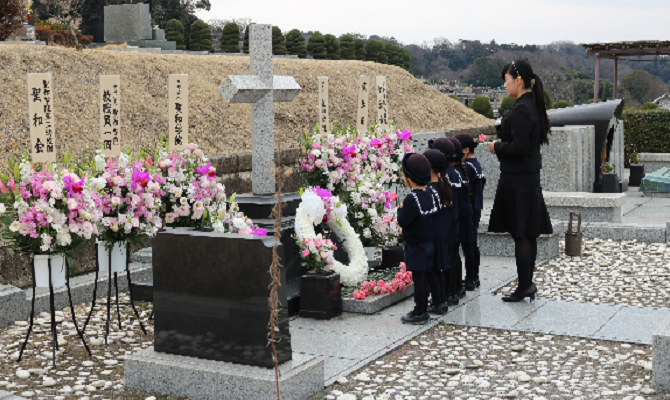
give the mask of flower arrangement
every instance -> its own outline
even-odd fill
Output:
[[[346,207],[336,197],[326,190],[311,187],[301,191],[301,202],[297,210],[295,226],[296,236],[298,244],[309,238],[316,239],[315,226],[324,223],[342,242],[345,250],[349,254],[350,264],[346,266],[334,259],[330,269],[340,274],[340,280],[344,285],[353,286],[363,281],[367,276],[368,269],[367,258],[361,242],[357,234],[346,219],[347,212]]]
[[[160,214],[161,204],[161,199],[165,194],[163,187],[166,181],[158,172],[152,172],[152,157],[139,157],[133,161],[131,151],[123,151],[117,159],[105,159],[104,155],[99,149],[91,166],[91,186],[98,190],[101,200],[100,206],[103,216],[100,222],[99,233],[99,240],[105,243],[106,247],[110,248],[116,243],[138,243],[146,236],[154,236],[163,225],[163,221]]]
[[[480,143],[486,143],[487,140],[487,136],[484,134],[480,134],[478,138],[479,138]]]
[[[315,272],[319,273],[329,271],[334,262],[334,252],[337,248],[332,240],[326,238],[321,234],[319,234],[314,237],[309,237],[303,240],[295,240],[300,248],[300,254],[303,260],[302,265]]]
[[[334,125],[329,135],[320,134],[318,125],[310,136],[304,132],[301,144],[303,151],[300,161],[302,171],[307,183],[312,186],[324,187],[339,197],[348,207],[347,219],[366,247],[392,243],[398,239],[390,237],[398,232],[394,206],[397,196],[388,190],[389,186],[400,183],[401,160],[404,154],[413,151],[411,143],[412,133],[408,130],[399,131],[393,126],[386,130],[373,126],[369,132],[358,133],[352,125],[343,126]]]
[[[390,293],[395,293],[399,291],[404,291],[406,287],[412,283],[412,272],[407,271],[404,262],[400,262],[400,270],[395,275],[395,277],[390,284],[381,279],[376,282],[374,280],[364,281],[362,285],[359,286],[358,290],[354,290],[353,295],[353,300],[363,300],[367,297],[373,295],[382,295]]]
[[[97,193],[87,182],[83,172],[74,173],[75,166],[69,153],[64,158],[64,164],[48,163],[34,167],[26,152],[17,162],[9,161],[9,169],[13,171],[13,177],[0,176],[0,216],[0,220],[3,224],[3,238],[10,241],[22,254],[49,254],[68,253],[84,243],[94,235],[98,233],[97,224],[102,215],[99,209],[101,200]]]

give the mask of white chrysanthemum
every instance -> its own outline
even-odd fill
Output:
[[[314,224],[320,223],[325,215],[326,210],[322,199],[315,193],[311,191],[305,191],[301,197],[301,209],[304,217]]]
[[[120,168],[124,168],[127,166],[129,159],[129,158],[126,153],[121,153],[118,159],[118,167]]]
[[[61,246],[66,246],[70,245],[72,241],[70,233],[66,232],[62,233],[60,233],[56,235],[56,239],[58,244]]]
[[[94,159],[97,171],[104,171],[106,163],[105,157],[103,153],[99,150],[98,151]]]
[[[246,223],[244,218],[241,218],[237,217],[232,219],[232,223],[234,227],[238,229],[242,229],[246,227]]]
[[[18,221],[13,221],[10,225],[9,227],[10,231],[15,232],[17,232],[20,228],[20,222]]]

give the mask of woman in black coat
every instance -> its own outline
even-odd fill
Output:
[[[541,159],[540,146],[548,143],[548,135],[550,131],[550,123],[546,111],[543,87],[539,77],[533,73],[531,66],[525,60],[517,60],[505,66],[502,73],[508,95],[517,98],[516,103],[504,116],[499,137],[500,141],[488,143],[489,151],[498,157],[501,171],[489,224],[489,232],[502,233],[511,233],[515,242],[515,253],[518,277],[518,286],[512,294],[503,297],[503,301],[518,302],[528,297],[533,301],[537,289],[532,280],[537,254],[537,239],[540,234],[552,234],[552,226],[543,197],[540,182]]]

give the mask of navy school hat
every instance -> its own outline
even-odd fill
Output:
[[[414,182],[419,185],[425,185],[431,182],[431,165],[428,159],[424,155],[416,153],[406,153],[402,161],[402,166],[404,174]]]
[[[429,149],[422,154],[430,161],[431,167],[439,169],[446,168],[448,164],[446,157],[442,152],[436,149]]]
[[[459,133],[454,136],[454,138],[458,140],[461,144],[462,148],[466,147],[472,150],[473,150],[477,147],[479,143],[474,140],[470,134],[466,133]]]

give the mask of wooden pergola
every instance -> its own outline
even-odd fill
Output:
[[[598,102],[600,71],[600,64],[602,58],[614,59],[614,81],[613,98],[617,99],[618,75],[618,61],[620,57],[631,56],[649,56],[670,55],[670,41],[635,41],[631,42],[596,43],[592,44],[582,44],[588,54],[596,55],[596,61],[594,91],[594,102]]]

